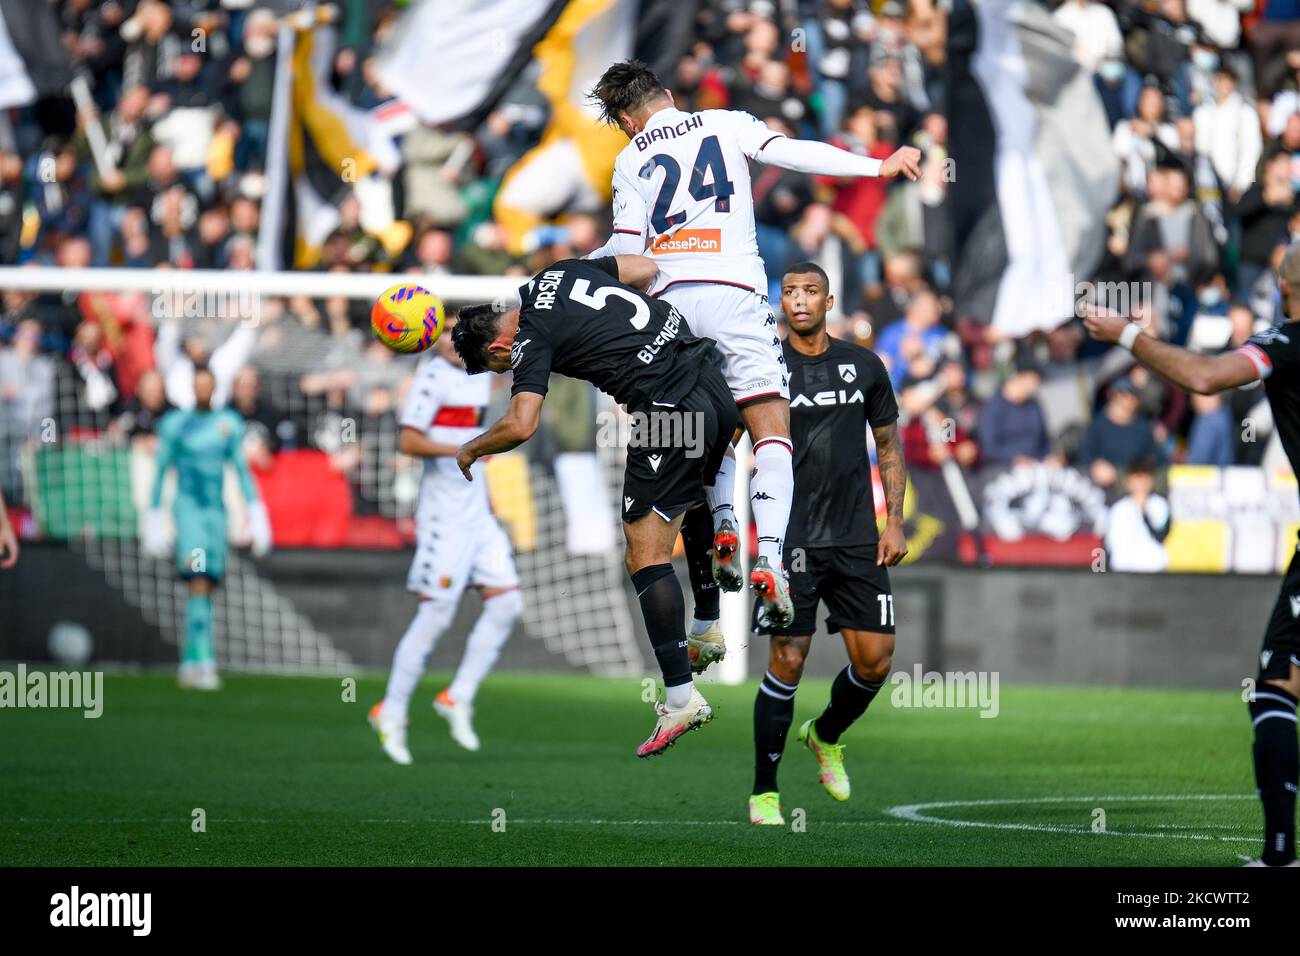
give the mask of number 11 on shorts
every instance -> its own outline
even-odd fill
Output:
[[[880,604],[881,617],[880,624],[883,626],[894,626],[894,611],[892,594],[879,594],[877,597]]]

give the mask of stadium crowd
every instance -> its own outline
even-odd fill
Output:
[[[754,169],[758,242],[773,288],[788,263],[832,255],[840,263],[836,333],[874,348],[887,363],[900,400],[909,467],[936,468],[950,457],[967,467],[1049,461],[1073,464],[1118,497],[1128,474],[1173,461],[1221,465],[1259,461],[1265,444],[1238,427],[1259,395],[1190,399],[1086,340],[1079,322],[1013,342],[962,315],[952,301],[953,239],[946,203],[953,183],[946,151],[943,14],[931,0],[704,0],[692,42],[666,83],[684,107],[747,109],[776,129],[880,158],[908,142],[925,155],[920,181],[827,180],[773,168]],[[1122,170],[1121,198],[1108,215],[1105,257],[1095,279],[1147,281],[1168,294],[1139,303],[1174,341],[1213,351],[1237,344],[1275,316],[1277,293],[1270,269],[1287,241],[1300,236],[1300,5],[1299,0],[1064,0],[1052,15],[1075,35],[1074,57],[1093,77],[1113,132],[1109,143],[1078,143],[1079,150],[1114,150]],[[91,75],[100,124],[118,171],[101,178],[69,103],[44,101],[11,113],[9,145],[0,158],[0,258],[4,263],[252,270],[261,214],[275,58],[276,18],[256,3],[215,0],[49,0],[59,15],[68,57]],[[258,324],[159,319],[148,296],[94,291],[43,295],[6,292],[0,331],[0,490],[21,502],[18,447],[39,437],[67,382],[83,427],[144,439],[168,404],[183,404],[195,363],[212,363],[224,394],[254,423],[254,462],[285,448],[322,447],[365,497],[359,470],[400,468],[388,444],[368,454],[337,441],[337,422],[351,415],[388,430],[413,366],[367,340],[365,303],[304,298],[263,302]],[[604,242],[609,218],[575,213],[536,233],[529,254],[511,257],[490,209],[503,174],[538,140],[546,106],[526,72],[474,132],[419,127],[402,137],[397,213],[414,226],[411,241],[397,255],[361,227],[358,198],[340,183],[338,227],[322,248],[320,270],[526,275],[559,257],[584,254]],[[380,104],[373,55],[392,27],[399,5],[385,0],[339,0],[341,43],[333,64],[336,88],[360,107]]]

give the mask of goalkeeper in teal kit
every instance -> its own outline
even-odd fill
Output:
[[[178,474],[173,514],[175,526],[174,552],[181,576],[190,583],[185,615],[185,627],[178,681],[184,688],[215,689],[219,687],[213,641],[212,588],[224,578],[227,547],[227,518],[221,495],[226,463],[234,465],[242,492],[249,507],[249,533],[253,555],[259,556],[269,551],[271,539],[269,521],[241,449],[245,423],[237,411],[211,408],[215,381],[211,371],[201,368],[194,377],[195,401],[194,410],[174,410],[163,416],[158,425],[158,468],[144,529],[144,552],[156,558],[166,558],[172,549],[161,504],[166,471],[173,466]]]

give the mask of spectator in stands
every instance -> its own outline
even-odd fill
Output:
[[[1116,501],[1109,509],[1106,522],[1105,543],[1109,571],[1156,573],[1166,570],[1168,557],[1163,545],[1170,529],[1171,511],[1167,500],[1155,492],[1154,462],[1149,458],[1142,458],[1133,463],[1125,477],[1125,496]]]
[[[1147,198],[1147,181],[1156,164],[1158,143],[1171,151],[1179,149],[1178,129],[1166,119],[1166,100],[1159,87],[1153,84],[1144,85],[1138,100],[1137,114],[1118,123],[1113,132],[1112,145],[1121,162],[1124,189],[1131,195],[1141,199]],[[1105,8],[1092,0],[1083,0],[1087,6]],[[1075,4],[1077,0],[1069,0],[1068,6]]]
[[[240,125],[240,134],[235,156],[235,165],[240,171],[259,170],[264,168],[268,142],[274,85],[276,41],[278,26],[274,13],[265,9],[255,9],[245,17],[241,42],[242,54],[230,64],[229,82],[233,90],[232,100],[236,117]]]
[[[1123,51],[1123,43],[1116,16],[1107,5],[1096,0],[1065,0],[1053,13],[1055,20],[1074,34],[1073,54],[1075,61],[1090,73],[1095,72],[1104,60],[1121,58]]]
[[[1237,442],[1232,414],[1222,394],[1208,395],[1193,395],[1190,402],[1195,415],[1189,430],[1185,462],[1190,465],[1211,465],[1223,467],[1233,464],[1236,453]]]
[[[1238,279],[1239,288],[1246,292],[1252,289],[1260,277],[1270,269],[1270,260],[1275,246],[1289,238],[1289,222],[1297,208],[1295,191],[1292,181],[1292,157],[1290,153],[1279,151],[1263,162],[1263,180],[1248,187],[1233,211],[1241,222],[1241,238],[1239,250]]]
[[[924,354],[937,359],[951,344],[952,333],[941,325],[942,309],[938,298],[930,289],[922,289],[915,294],[909,303],[903,320],[887,327],[877,337],[875,349],[890,370],[891,381],[897,389],[906,377],[909,362],[918,355]]]
[[[973,468],[978,461],[979,451],[971,435],[977,420],[977,413],[966,389],[966,373],[958,361],[946,361],[929,377],[906,380],[899,392],[899,405],[905,422],[901,430],[909,467],[937,468],[950,458],[954,459],[964,468]]]
[[[1208,220],[1189,195],[1188,173],[1179,161],[1173,160],[1156,169],[1148,179],[1149,202],[1142,207],[1134,222],[1125,259],[1126,268],[1131,276],[1158,282],[1168,287],[1180,284],[1197,284],[1209,278],[1218,267],[1219,252]]]
[[[1194,115],[1197,151],[1209,156],[1230,200],[1236,202],[1254,181],[1256,163],[1260,157],[1262,142],[1258,112],[1239,94],[1236,76],[1228,65],[1221,63],[1215,75],[1214,99],[1196,108]]]
[[[1086,470],[1094,484],[1108,490],[1116,487],[1121,471],[1147,456],[1158,462],[1163,460],[1151,419],[1140,414],[1140,400],[1137,388],[1131,378],[1123,376],[1108,387],[1106,403],[1100,414],[1095,416],[1086,433],[1079,452],[1078,465]]]
[[[1037,398],[1042,376],[1039,367],[1027,353],[1017,358],[1010,374],[997,392],[984,406],[979,417],[976,437],[981,459],[986,464],[1005,467],[1042,462],[1048,458],[1052,451],[1042,409]]]
[[[125,401],[120,415],[115,420],[113,428],[133,442],[138,439],[151,439],[155,438],[158,422],[165,413],[174,407],[167,399],[162,377],[155,369],[149,369],[140,375],[134,395]]]
[[[822,104],[820,124],[822,138],[829,139],[837,131],[848,102],[850,78],[861,74],[865,66],[866,44],[874,34],[875,21],[867,5],[859,0],[828,0],[816,6],[816,12],[805,28],[809,35],[809,54],[814,63]]]
[[[943,290],[949,285],[953,242],[950,212],[946,203],[948,186],[945,176],[945,155],[941,148],[929,153],[922,163],[920,181],[905,183],[890,191],[883,211],[876,225],[876,237],[881,255],[887,260],[906,251],[919,252],[929,266],[936,288]]]
[[[88,227],[94,253],[94,266],[107,266],[117,243],[130,198],[143,186],[149,175],[149,158],[155,143],[144,114],[149,102],[149,91],[145,86],[137,85],[125,91],[114,110],[102,119],[101,124],[107,144],[107,158],[111,167],[100,172],[97,162],[91,181],[92,197]],[[83,160],[91,156],[90,147],[83,134],[80,141]]]
[[[41,327],[34,319],[27,318],[18,323],[11,345],[0,350],[0,447],[8,450],[7,460],[0,462],[0,482],[5,490],[15,493],[19,486],[19,456],[24,445],[41,437],[42,429],[54,424],[54,404],[55,364],[49,357],[40,353]]]
[[[259,373],[254,366],[246,365],[236,373],[231,393],[231,407],[245,419],[245,431],[246,453],[250,451],[250,444],[254,453],[249,455],[250,464],[254,464],[254,459],[261,464],[255,467],[266,467],[268,457],[287,447],[292,448],[297,446],[297,427],[293,420],[265,398],[262,393]]]
[[[845,259],[845,281],[844,304],[851,306],[860,302],[865,291],[881,283],[881,259],[876,251],[875,225],[886,200],[886,180],[864,177],[838,179],[818,176],[817,187],[827,195],[835,215],[835,229],[842,236]],[[831,140],[833,144],[856,154],[881,159],[888,157],[895,147],[877,136],[877,113],[873,107],[859,103],[846,115],[841,132]]]

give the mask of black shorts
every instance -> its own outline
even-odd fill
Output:
[[[827,609],[826,630],[832,634],[844,629],[887,634],[895,634],[893,599],[887,568],[877,565],[877,549],[875,544],[836,547],[802,548],[786,544],[784,561],[790,584],[796,617],[789,628],[772,628],[759,623],[757,602],[754,611],[754,634],[797,636],[812,635],[816,630],[816,618],[819,602],[824,602]]]
[[[1261,651],[1258,680],[1284,680],[1289,677],[1291,664],[1300,665],[1300,548],[1299,546],[1284,578],[1281,590],[1269,621]]]
[[[739,412],[722,372],[710,364],[701,369],[695,387],[673,406],[653,405],[629,411],[632,418],[623,483],[622,521],[631,522],[653,511],[670,521],[705,499],[705,488],[713,483],[739,420]]]

